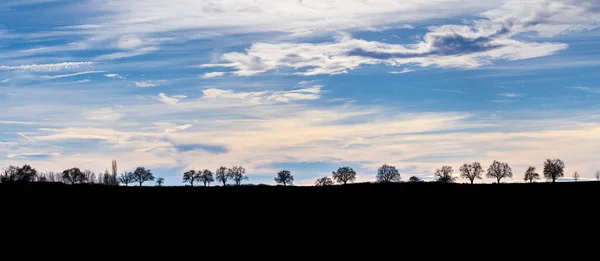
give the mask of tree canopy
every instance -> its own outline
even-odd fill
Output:
[[[565,165],[563,161],[559,159],[547,159],[544,164],[544,168],[543,173],[545,178],[549,180],[552,180],[552,182],[555,182],[557,178],[565,177],[564,176],[564,171]]]
[[[286,170],[282,170],[277,173],[277,175],[274,180],[275,180],[275,182],[279,184],[283,184],[285,187],[288,184],[292,185],[294,180],[294,178],[290,171]]]
[[[434,174],[434,178],[435,176],[437,182],[444,183],[453,183],[455,182],[457,178],[452,175],[454,169],[450,166],[444,166],[440,169],[437,169],[435,173]]]
[[[377,174],[376,179],[377,177],[377,182],[384,183],[396,182],[400,182],[401,180],[401,176],[399,172],[395,167],[396,166],[392,166],[385,164],[383,166],[379,168]]]
[[[503,163],[498,161],[494,161],[490,166],[487,173],[486,177],[496,179],[497,183],[500,183],[502,178],[512,178],[513,175],[512,170],[507,163]]]
[[[333,181],[334,180],[338,183],[348,184],[346,183],[349,182],[353,182],[356,178],[356,173],[352,168],[345,166],[347,167],[341,167],[336,171],[332,172]]]
[[[147,169],[143,167],[137,167],[133,173],[133,177],[132,182],[138,182],[140,187],[141,187],[144,182],[149,181],[154,181],[154,177],[153,174],[150,169]]]
[[[470,180],[470,183],[473,184],[475,179],[482,179],[482,174],[484,171],[481,166],[479,162],[474,162],[471,164],[465,164],[459,169],[461,174],[460,173],[461,178]]]

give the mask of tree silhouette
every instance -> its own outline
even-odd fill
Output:
[[[248,180],[248,178],[245,174],[245,168],[244,168],[241,166],[233,166],[232,168],[228,170],[228,174],[234,181],[237,186],[239,186],[243,180]]]
[[[334,184],[331,178],[327,177],[322,177],[324,178],[317,179],[316,183],[315,181],[315,186],[329,186]]]
[[[573,179],[575,180],[576,183],[579,179],[580,177],[580,175],[576,170],[573,175]]]
[[[453,169],[451,166],[444,166],[440,169],[437,169],[435,173],[434,174],[434,178],[435,176],[437,182],[444,183],[453,183],[455,182],[457,178],[453,176],[452,177]]]
[[[17,173],[19,169],[18,167],[10,165],[9,167],[3,169],[3,174],[4,175],[0,176],[0,181],[3,183],[12,182],[17,181]]]
[[[551,179],[553,183],[555,182],[557,178],[564,177],[564,170],[565,166],[563,161],[559,159],[547,159],[544,164],[544,169],[543,173],[545,178],[549,180]]]
[[[496,178],[498,185],[501,181],[501,179],[506,178],[512,178],[513,174],[512,175],[512,170],[507,163],[497,162],[499,161],[494,161],[490,166],[487,173],[486,177],[491,178]]]
[[[409,182],[415,183],[418,182],[422,182],[422,179],[419,178],[415,176],[413,176],[409,178]]]
[[[143,167],[137,167],[133,173],[133,182],[139,182],[139,186],[141,187],[144,182],[149,181],[154,181],[154,177],[150,169],[146,169]]]
[[[161,187],[164,182],[164,178],[163,177],[159,177],[158,179],[157,177],[156,184],[158,187]]]
[[[93,177],[95,179],[95,175],[91,170],[84,170],[83,173],[85,177],[85,181],[89,183],[93,183],[92,180],[92,179]],[[92,173],[93,174],[94,174],[94,176],[92,177]]]
[[[384,183],[396,182],[400,182],[401,180],[401,176],[399,172],[395,167],[396,166],[392,166],[385,164],[383,166],[379,168],[377,174],[376,179],[377,177],[377,182]]]
[[[193,187],[195,181],[199,180],[199,173],[198,173],[194,170],[189,170],[183,174],[183,182],[186,183],[186,182],[191,184],[190,185]]]
[[[17,169],[16,177],[16,181],[19,182],[34,182],[37,176],[37,171],[29,165],[25,165],[22,167]]]
[[[534,167],[530,166],[525,173],[524,180],[526,181],[530,181],[528,182],[533,183],[534,180],[538,180],[540,179],[540,175],[535,171],[537,169]]]
[[[43,173],[39,173],[37,176],[37,182],[47,182],[48,180],[47,174]]]
[[[63,180],[67,181],[71,184],[73,184],[82,183],[86,181],[86,176],[81,172],[79,168],[73,168],[63,171],[62,176]]]
[[[213,174],[210,170],[206,169],[202,171],[198,171],[199,177],[199,181],[203,183],[205,187],[208,186],[210,186],[210,183],[214,181]]]
[[[346,183],[349,182],[353,182],[356,178],[356,173],[352,168],[345,166],[347,167],[341,167],[336,171],[332,172],[332,176],[334,181],[338,183],[348,184]]]
[[[461,178],[470,180],[470,183],[473,184],[475,179],[482,179],[482,174],[484,171],[481,166],[479,162],[474,162],[471,164],[465,164],[461,167],[459,168],[461,175],[460,173]]]
[[[282,185],[287,186],[288,182],[291,186],[293,184],[294,178],[290,171],[286,170],[282,170],[277,173],[277,177],[274,178],[275,182],[279,184],[284,184]]]
[[[118,172],[117,162],[116,160],[112,160],[111,168],[112,174],[112,175],[109,180],[110,185],[109,183],[108,185],[114,186],[118,186],[118,176],[117,178]]]
[[[600,182],[600,171],[597,171],[595,175],[595,176],[598,182],[599,180]]]
[[[118,178],[118,180],[119,182],[128,186],[128,184],[132,183],[133,181],[133,175],[135,175],[131,172],[123,172]]]
[[[215,173],[216,179],[218,182],[222,182],[223,186],[227,185],[226,184],[226,183],[230,177],[228,174],[228,168],[223,166],[221,166],[221,167],[217,169]]]

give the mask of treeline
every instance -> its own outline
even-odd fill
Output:
[[[89,170],[82,171],[78,168],[71,168],[59,173],[51,172],[38,172],[28,164],[21,167],[9,166],[0,173],[0,183],[23,182],[61,182],[67,184],[98,184],[112,186],[135,184],[140,186],[149,181],[155,181],[156,186],[162,186],[165,180],[161,177],[155,178],[151,170],[143,167],[137,167],[133,172],[127,172],[117,175],[118,170],[117,162],[113,159],[110,173],[108,169],[101,173],[97,174]],[[435,171],[433,182],[448,183],[455,183],[459,178],[467,180],[472,184],[478,179],[488,178],[493,179],[499,184],[504,179],[513,178],[513,172],[510,166],[504,162],[494,161],[485,171],[479,162],[464,164],[459,168],[459,176],[454,175],[454,170],[452,166],[445,166]],[[209,187],[215,181],[227,187],[229,181],[238,186],[249,179],[243,166],[235,166],[229,167],[221,166],[213,172],[207,169],[201,170],[189,170],[183,173],[182,181],[192,186],[199,183]],[[344,166],[333,172],[331,176],[323,177],[316,180],[315,186],[323,186],[352,183],[356,180],[356,172],[350,167]],[[564,171],[565,165],[561,159],[547,159],[543,164],[543,177],[554,182],[565,175]],[[376,182],[383,183],[402,182],[401,173],[393,166],[385,164],[377,169]],[[290,171],[283,170],[278,172],[274,180],[277,184],[285,186],[293,185],[294,177]],[[532,183],[541,179],[541,175],[537,172],[535,167],[531,166],[524,173],[523,180]],[[412,175],[407,182],[425,182],[418,177]],[[571,177],[577,182],[581,176],[576,170]],[[600,181],[600,170],[595,173],[596,180]]]

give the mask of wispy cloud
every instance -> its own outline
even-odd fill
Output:
[[[516,98],[525,96],[524,94],[512,93],[501,93],[497,95],[509,98]]]
[[[571,87],[571,89],[585,92],[594,93],[600,93],[600,88],[590,87],[581,86],[577,86],[575,87]]]
[[[159,50],[159,48],[155,47],[146,47],[135,50],[123,52],[118,52],[99,56],[94,60],[113,60],[132,57],[137,56],[148,54],[148,53]]]
[[[181,99],[187,98],[187,96],[183,95],[178,95],[172,96],[170,97],[163,93],[159,93],[157,98],[156,99],[164,103],[173,105],[177,104],[180,100]]]
[[[171,133],[179,131],[188,129],[192,127],[194,125],[190,124],[185,124],[187,125],[181,125],[170,128],[165,129],[164,133]]]
[[[11,80],[9,79],[5,79],[1,81],[0,82],[1,83],[7,83]]]
[[[124,115],[125,114],[114,111],[112,108],[101,108],[99,109],[95,109],[84,112],[85,117],[90,120],[101,121],[115,121],[121,119]]]
[[[43,79],[57,79],[71,77],[89,74],[93,74],[102,73],[105,71],[84,71],[86,72],[81,72],[69,74],[57,75],[44,75],[40,77]]]
[[[112,73],[110,74],[105,74],[104,76],[108,78],[124,79],[126,78],[118,74]]]
[[[34,141],[33,140],[24,134],[20,132],[17,132],[17,134],[25,138],[30,141]]]
[[[85,66],[93,65],[93,62],[61,62],[63,63],[47,64],[36,64],[22,65],[12,66],[0,65],[0,70],[12,70],[23,71],[44,72],[52,72],[64,70],[68,70],[75,69]]]
[[[7,157],[10,158],[27,158],[29,159],[36,158],[40,159],[52,157],[56,157],[60,156],[60,153],[48,153],[35,152],[31,153],[22,153],[8,154]]]
[[[153,87],[158,86],[152,81],[136,81],[135,83],[136,87],[141,88]]]
[[[403,70],[399,71],[391,71],[388,73],[393,74],[403,74],[408,73],[416,71],[408,68],[404,68]]]
[[[206,73],[201,76],[202,79],[208,79],[212,78],[221,77],[225,75],[227,73],[223,72],[208,72],[210,73]]]
[[[242,100],[249,104],[258,104],[278,102],[287,103],[294,101],[311,100],[316,100],[320,98],[320,94],[323,87],[322,85],[318,85],[306,88],[288,91],[272,91],[250,92],[235,92],[231,90],[213,89],[207,89],[203,91],[204,97],[202,98],[211,100],[224,99],[233,99]]]

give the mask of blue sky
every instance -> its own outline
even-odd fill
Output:
[[[490,1],[450,0],[419,1],[415,0],[282,0],[262,1],[240,0],[136,0],[11,0],[0,3],[0,128],[0,166],[30,164],[42,171],[61,171],[75,166],[101,173],[115,158],[122,172],[143,165],[166,179],[166,185],[180,185],[182,172],[189,169],[216,169],[220,166],[244,165],[252,183],[273,184],[273,177],[281,168],[293,172],[297,184],[307,185],[345,164],[358,171],[358,181],[374,180],[377,167],[388,163],[400,169],[404,180],[414,175],[430,180],[434,170],[448,164],[457,171],[461,164],[479,160],[485,168],[494,160],[509,162],[518,181],[529,165],[541,169],[545,158],[560,158],[565,160],[567,177],[577,170],[585,178],[593,178],[600,153],[600,3],[589,0],[494,0]]]

